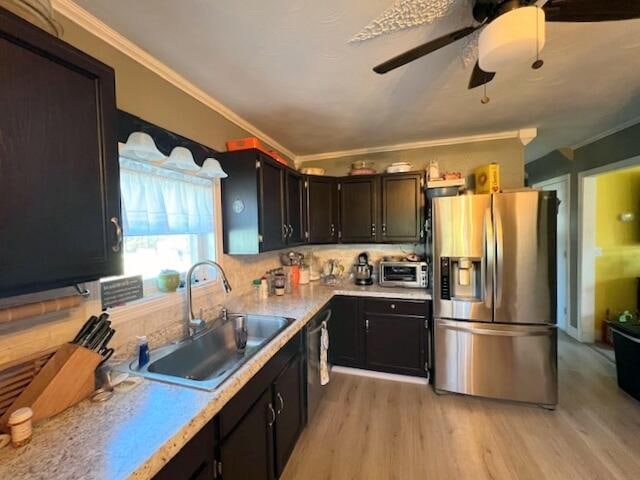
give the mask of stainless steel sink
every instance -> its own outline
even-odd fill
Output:
[[[229,314],[228,319],[214,322],[214,326],[191,338],[153,350],[150,354],[150,363],[139,369],[137,360],[120,365],[115,369],[143,376],[155,380],[207,390],[213,390],[237,370],[279,333],[292,323],[293,319],[283,317],[235,314]],[[242,329],[239,325],[243,325],[246,332],[246,347],[242,349]]]

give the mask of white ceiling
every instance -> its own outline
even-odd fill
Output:
[[[498,74],[489,87],[490,104],[480,105],[481,89],[466,90],[471,68],[465,68],[461,58],[464,41],[460,41],[407,66],[379,77],[371,69],[374,65],[423,42],[471,23],[467,0],[459,0],[449,15],[431,24],[388,34],[364,42],[348,43],[351,38],[392,4],[392,0],[136,0],[75,0],[80,5],[299,156],[303,155],[495,132],[537,126],[539,135],[527,148],[527,160],[537,158],[556,148],[573,145],[640,116],[640,20],[593,24],[547,24],[547,45],[542,53],[546,64],[539,72],[520,64]]]

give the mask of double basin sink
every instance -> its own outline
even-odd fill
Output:
[[[280,333],[292,323],[293,319],[282,317],[245,314],[229,314],[227,318],[216,320],[211,326],[193,337],[150,351],[150,361],[144,366],[139,368],[137,360],[120,365],[117,369],[151,379],[206,390],[214,390]]]

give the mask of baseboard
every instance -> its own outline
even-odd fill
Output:
[[[331,371],[337,373],[378,379],[398,382],[424,385],[428,385],[428,381],[427,378],[418,377],[380,372],[355,368],[339,366],[332,366]]]

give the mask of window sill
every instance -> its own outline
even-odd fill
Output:
[[[186,288],[181,288],[174,292],[158,292],[149,296],[125,305],[110,308],[107,310],[114,325],[116,325],[166,310],[172,308],[182,306],[181,315],[183,317],[187,307],[186,292]],[[192,294],[194,303],[216,291],[223,289],[219,280],[210,280],[192,287]]]

